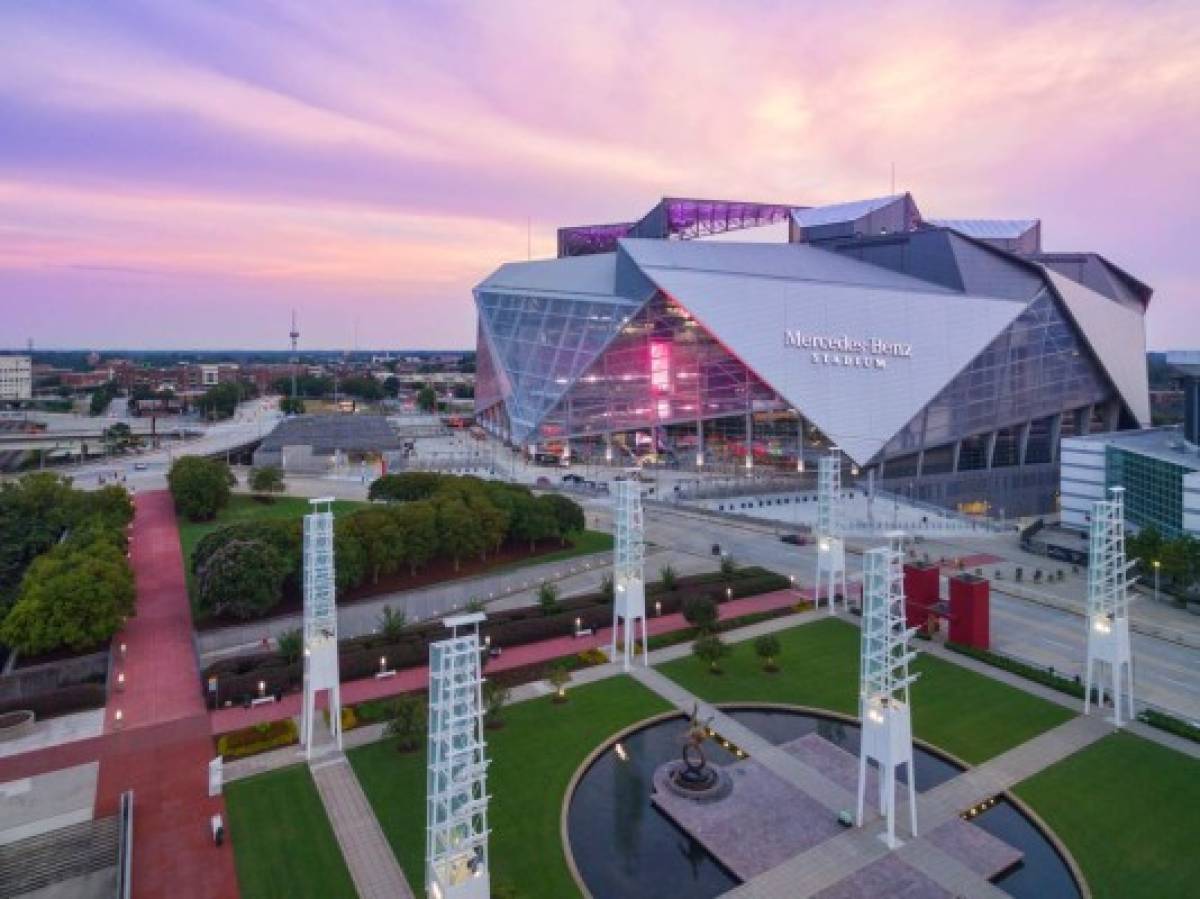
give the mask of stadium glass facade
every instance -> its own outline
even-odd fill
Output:
[[[726,464],[812,470],[811,459],[836,444],[852,469],[872,470],[877,483],[936,503],[979,512],[1043,512],[1055,501],[1059,438],[1141,426],[1148,417],[1143,316],[1150,290],[1095,254],[1040,254],[1040,223],[954,221],[955,228],[925,224],[909,194],[814,209],[715,201],[665,200],[637,223],[562,229],[559,259],[506,265],[475,289],[479,317],[477,418],[485,427],[531,453],[696,467]],[[755,233],[784,223],[788,233],[777,243],[757,242]],[[1120,289],[1104,293],[1097,267]],[[1089,275],[1085,287],[1062,259]]]
[[[1127,519],[1139,528],[1153,528],[1166,539],[1174,539],[1184,535],[1184,478],[1196,469],[1149,455],[1111,445],[1105,447],[1106,486],[1121,486],[1125,488],[1125,508]]]

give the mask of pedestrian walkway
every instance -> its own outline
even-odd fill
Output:
[[[130,547],[137,597],[136,614],[114,640],[115,664],[102,735],[0,759],[0,782],[96,761],[100,763],[94,808],[97,818],[116,814],[122,792],[134,790],[133,896],[149,899],[171,895],[186,883],[188,896],[233,899],[239,895],[231,848],[214,848],[208,823],[212,814],[224,814],[224,800],[207,794],[207,765],[213,754],[212,738],[199,687],[199,676],[191,640],[191,621],[177,527],[170,494],[158,490],[137,495]],[[124,690],[116,690],[117,674],[125,673]]]
[[[344,754],[335,752],[310,766],[311,773],[336,838],[360,899],[413,899],[414,895],[394,855],[354,772]]]

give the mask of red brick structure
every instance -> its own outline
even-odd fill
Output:
[[[935,565],[919,562],[904,564],[905,615],[907,626],[922,628],[926,626],[932,612],[932,607],[938,602],[940,593],[940,569]]]
[[[960,574],[950,578],[950,625],[949,638],[951,642],[986,650],[990,648],[990,584],[986,579],[967,574]]]

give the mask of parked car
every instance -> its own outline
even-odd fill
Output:
[[[808,538],[802,534],[787,533],[780,536],[781,542],[791,545],[800,546],[808,545]]]
[[[580,475],[571,473],[562,476],[561,482],[575,484],[583,484],[585,479]]]
[[[721,556],[721,549],[719,544],[713,543],[711,549],[711,554],[715,556]]]

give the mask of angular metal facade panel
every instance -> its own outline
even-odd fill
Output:
[[[691,313],[711,333],[719,336],[730,351],[861,465],[874,457],[900,428],[1022,312],[1023,303],[934,292],[887,290],[814,282],[799,282],[675,269],[649,268],[646,273],[674,300]],[[908,348],[908,355],[891,356],[789,344],[789,335],[826,340],[879,341]]]
[[[1084,343],[1049,291],[1043,288],[1042,294],[940,391],[888,444],[884,456],[902,455],[923,447],[949,443],[969,436],[1111,399],[1114,391],[1104,374],[1096,368]],[[1038,453],[1044,452],[1040,444],[1034,443]],[[1036,439],[1043,438],[1043,430],[1037,431]]]
[[[494,355],[489,362],[503,371],[503,379],[495,379],[505,394],[505,404],[513,439],[521,443],[535,430],[542,419],[637,309],[637,305],[616,297],[589,299],[478,290],[475,296],[485,339]]]
[[[1142,314],[1089,289],[1048,268],[1047,274],[1069,313],[1118,391],[1125,404],[1140,426],[1147,427],[1151,424],[1144,318]]]
[[[773,391],[685,311],[660,293],[622,327],[621,332],[586,370],[541,423],[540,437],[553,438],[565,434],[590,435],[741,414],[770,407],[786,408]]]

